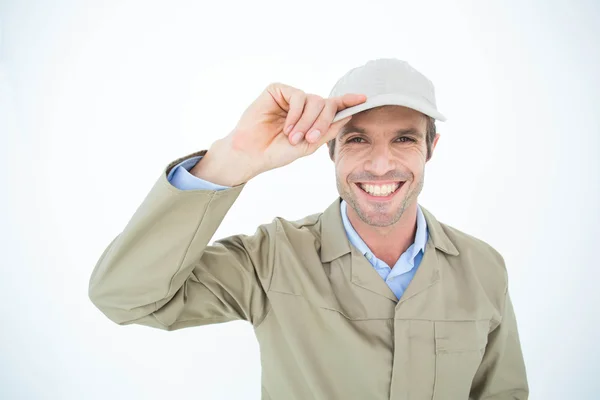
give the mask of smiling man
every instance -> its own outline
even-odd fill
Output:
[[[330,142],[330,156],[335,163],[337,188],[343,201],[341,206],[342,214],[346,214],[351,226],[360,232],[360,236],[369,248],[390,266],[394,265],[401,255],[414,241],[416,228],[417,214],[421,214],[416,200],[423,187],[425,163],[430,157],[439,137],[435,132],[435,127],[430,118],[415,110],[397,105],[388,105],[366,110],[354,116],[353,120],[342,128],[338,139]]]
[[[396,59],[377,59],[351,70],[337,82],[327,100],[280,83],[270,84],[246,110],[231,133],[206,149],[170,162],[123,231],[105,248],[90,278],[89,295],[96,306],[113,321],[122,325],[134,323],[169,330],[244,319],[253,325],[261,351],[262,399],[449,399],[528,399],[528,386],[515,315],[508,291],[508,278],[503,257],[488,244],[439,221],[417,201],[424,184],[424,172],[438,142],[435,121],[446,119],[437,109],[432,83],[407,63]],[[235,235],[207,244],[248,181],[259,174],[312,154],[326,142],[334,165],[339,196],[325,211],[292,222],[281,217],[258,227],[254,235]]]

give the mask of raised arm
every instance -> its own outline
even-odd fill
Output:
[[[118,324],[136,323],[170,330],[189,326],[243,319],[257,325],[270,309],[265,292],[273,267],[269,262],[276,233],[276,222],[259,227],[253,236],[237,235],[216,241],[212,247],[208,244],[225,215],[239,195],[245,183],[260,173],[286,165],[299,158],[312,154],[322,145],[336,136],[339,130],[351,117],[331,123],[337,112],[365,101],[365,95],[348,94],[326,100],[280,83],[269,85],[244,113],[229,135],[213,143],[209,150],[192,154],[175,161],[166,168],[122,232],[110,243],[97,262],[89,282],[89,298],[103,313]],[[171,169],[182,161],[193,156],[204,156],[190,171],[192,175],[222,187],[213,189],[182,190],[171,184],[167,178]]]
[[[271,270],[266,256],[272,243],[272,232],[269,225],[260,226],[253,236],[239,235],[221,239],[209,247],[208,243],[224,217],[242,190],[242,185],[223,190],[178,190],[167,181],[165,172],[161,176],[122,232],[110,243],[101,256],[90,278],[89,295],[92,301],[105,315],[118,324],[135,323],[170,330],[184,327],[242,319],[255,323],[263,318],[269,308],[263,285],[268,280]]]

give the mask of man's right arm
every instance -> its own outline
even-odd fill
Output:
[[[276,222],[259,227],[253,236],[237,235],[216,241],[211,247],[208,243],[247,181],[261,173],[284,166],[300,158],[312,154],[322,145],[335,138],[343,125],[350,120],[351,116],[332,122],[338,112],[366,101],[366,95],[352,93],[326,99],[280,83],[271,83],[244,112],[231,132],[211,145],[210,149],[189,155],[169,164],[124,229],[107,247],[96,264],[89,283],[89,298],[103,313],[118,324],[138,323],[170,330],[190,326],[244,319],[256,325],[265,317],[269,307],[263,282],[270,282],[272,268]],[[193,191],[182,182],[189,180],[184,170],[170,176],[172,168],[184,161],[195,156],[203,156],[202,161],[192,166],[188,173],[204,180],[203,185],[215,184],[222,187],[197,186],[198,181],[192,182]]]
[[[204,155],[205,150],[175,161],[166,168],[122,232],[110,243],[101,256],[90,278],[89,289],[90,300],[109,318],[120,325],[135,323],[169,330],[241,319],[247,320],[254,324],[261,322],[269,308],[263,283],[269,281],[271,268],[267,261],[275,228],[271,225],[260,226],[253,236],[237,235],[218,240],[212,246],[208,244],[222,220],[245,185],[205,189],[198,187],[182,190],[173,185],[168,178],[180,183],[173,168],[184,160]],[[193,176],[195,184],[211,185]]]

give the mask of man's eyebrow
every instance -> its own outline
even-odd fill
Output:
[[[351,133],[359,133],[366,134],[366,131],[363,129],[347,123],[347,124],[342,127],[340,131],[340,135],[339,138],[340,140],[347,135]]]
[[[340,133],[339,139],[342,139],[349,134],[356,133],[367,134],[366,130],[362,128],[350,124],[346,124],[341,128]],[[407,128],[405,129],[399,129],[393,133],[398,136],[403,135],[415,136],[413,137],[421,138],[425,136],[415,128]]]

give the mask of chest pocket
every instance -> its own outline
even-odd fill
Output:
[[[479,321],[435,321],[434,325],[435,341],[435,367],[434,400],[444,400],[467,399],[469,395],[471,384],[481,362],[485,351],[489,329],[489,321],[484,319]]]

